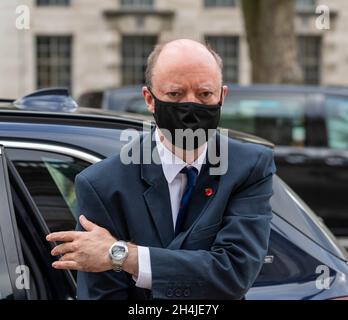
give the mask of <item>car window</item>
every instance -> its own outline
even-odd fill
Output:
[[[16,149],[8,148],[7,151],[9,157],[12,161],[24,182],[40,211],[51,232],[74,229],[79,212],[77,212],[77,202],[75,193],[74,182],[75,176],[91,164],[73,157],[50,152],[46,152],[26,149]]]
[[[327,96],[325,105],[326,117],[326,124],[328,135],[328,144],[330,148],[337,149],[341,149],[345,150],[348,149],[348,98],[344,97],[334,96]]]
[[[126,111],[134,113],[149,115],[149,110],[148,112],[147,107],[143,97],[137,97],[139,98],[134,98],[129,104]]]
[[[127,108],[132,100],[142,98],[142,86],[129,86],[131,87],[126,87],[115,89],[105,90],[102,104],[104,109],[107,109],[117,111],[126,111]]]
[[[303,251],[282,235],[276,231],[272,230],[269,245],[267,256],[272,259],[271,263],[264,263],[259,275],[254,284],[255,288],[256,286],[283,285],[289,283],[311,281],[316,280],[317,274],[313,272],[320,263],[320,262],[308,254]]]
[[[270,201],[273,212],[294,227],[303,234],[317,243],[319,243],[328,251],[344,260],[348,259],[345,252],[346,251],[341,248],[336,239],[330,231],[316,215],[301,199],[293,190],[276,175],[273,178],[273,190],[274,194]]]
[[[242,131],[256,135],[266,139],[278,145],[289,146],[304,147],[306,135],[305,128],[305,95],[295,94],[283,94],[254,92],[246,93],[230,92],[223,105],[220,126]]]

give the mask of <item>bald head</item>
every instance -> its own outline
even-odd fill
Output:
[[[165,68],[170,69],[177,72],[182,71],[186,73],[194,67],[194,66],[206,68],[210,68],[212,72],[219,75],[222,83],[222,68],[223,64],[221,59],[217,53],[208,46],[196,41],[188,39],[179,39],[163,44],[157,45],[149,57],[147,62],[146,77],[146,85],[152,88],[154,79],[157,73]]]
[[[149,57],[146,74],[146,86],[143,87],[142,92],[149,112],[155,113],[155,104],[154,95],[160,100],[170,102],[193,102],[208,105],[213,105],[223,101],[228,91],[227,86],[222,86],[222,62],[220,57],[210,48],[196,41],[184,39],[179,39],[156,47]]]

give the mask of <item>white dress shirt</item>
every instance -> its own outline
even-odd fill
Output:
[[[201,154],[193,163],[189,165],[170,151],[160,140],[157,128],[155,131],[156,144],[161,162],[164,175],[167,181],[169,190],[173,223],[173,226],[175,226],[182,196],[184,192],[187,182],[187,176],[179,172],[186,166],[192,166],[198,169],[198,175],[205,160],[207,149],[207,143],[205,146]],[[136,282],[136,286],[141,288],[150,289],[152,288],[152,276],[149,247],[138,246],[138,277],[132,277]]]

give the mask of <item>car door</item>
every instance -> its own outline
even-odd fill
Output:
[[[299,128],[300,132],[296,134],[296,126],[293,132],[293,140],[301,143],[292,143],[286,146],[281,144],[276,146],[275,150],[276,162],[278,170],[277,173],[316,213],[320,215],[320,205],[318,205],[318,195],[320,191],[321,178],[320,169],[321,154],[317,146],[321,146],[325,144],[324,124],[322,120],[322,107],[324,95],[317,93],[306,93],[302,111],[301,120]]]
[[[45,238],[50,231],[47,225],[15,166],[7,156],[7,151],[6,155],[2,157],[4,170],[7,180],[7,192],[12,198],[8,203],[13,203],[11,211],[11,220],[15,241],[10,239],[6,240],[6,245],[16,244],[16,248],[19,256],[18,262],[11,256],[9,261],[13,264],[9,268],[10,272],[14,267],[16,274],[21,270],[25,270],[28,276],[27,281],[28,285],[25,289],[28,299],[38,299],[42,300],[53,299],[72,299],[76,298],[76,283],[70,271],[66,270],[57,270],[51,267],[52,263],[55,259],[50,253],[52,249],[52,244],[48,243]],[[15,283],[15,289],[18,289],[18,274]],[[8,250],[13,256],[14,247]],[[15,299],[21,299],[25,297],[21,296],[14,296]],[[4,147],[1,154],[5,153]],[[5,228],[7,233],[10,228]]]
[[[27,284],[30,283],[28,270],[25,265],[20,242],[14,210],[9,179],[7,161],[4,147],[0,145],[0,229],[0,258],[2,258],[0,264],[0,273],[1,277],[0,286],[0,299],[18,299],[23,300],[30,298],[30,293]]]
[[[317,201],[318,213],[323,217],[325,222],[335,234],[337,236],[345,238],[344,245],[348,247],[348,186],[348,96],[340,95],[327,94],[323,104],[322,117],[324,125],[322,131],[325,135],[325,142],[318,149],[318,175],[320,179],[318,186],[320,189],[317,195]]]

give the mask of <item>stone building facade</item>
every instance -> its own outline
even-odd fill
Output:
[[[41,87],[54,86],[68,86],[75,97],[87,91],[97,90],[124,85],[142,83],[143,79],[144,63],[146,57],[156,43],[178,38],[188,38],[204,41],[208,40],[223,58],[225,63],[225,81],[250,84],[250,65],[248,49],[239,0],[48,0],[0,0],[0,97],[6,98],[17,97]],[[348,1],[344,0],[297,0],[297,6],[295,26],[299,41],[301,63],[305,72],[306,83],[334,86],[348,86]],[[316,22],[320,14],[315,13],[317,6],[327,4],[330,10],[330,29],[317,29]],[[17,8],[24,5],[29,9],[30,17],[29,29],[18,27],[18,21],[24,12]]]

